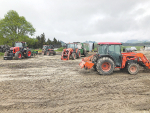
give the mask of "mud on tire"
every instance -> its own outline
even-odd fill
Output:
[[[79,50],[77,53],[77,58],[80,58],[81,56],[81,52]]]
[[[50,50],[49,52],[48,50],[46,53],[47,56],[50,56],[51,54]]]
[[[108,57],[103,57],[99,59],[98,59],[97,63],[96,68],[99,74],[103,75],[107,75],[112,74],[115,67],[114,62],[113,60]]]
[[[15,59],[17,60],[22,59],[22,53],[19,51],[15,53]]]
[[[56,52],[54,50],[53,55],[56,55]]]
[[[93,68],[97,71],[96,67],[98,56],[99,55],[94,55],[92,59],[92,63],[94,63],[94,64]]]
[[[139,65],[136,63],[132,63],[128,65],[127,68],[128,69],[128,73],[132,75],[136,75],[138,73],[139,69]]]
[[[31,56],[31,50],[27,50],[25,55],[23,55],[27,58],[30,58]]]
[[[76,59],[76,55],[77,54],[73,53],[71,54],[72,60],[75,60]]]

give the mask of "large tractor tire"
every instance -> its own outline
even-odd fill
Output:
[[[53,55],[56,55],[56,52],[54,50]]]
[[[42,55],[46,55],[46,51],[42,51]]]
[[[112,74],[115,67],[114,61],[108,57],[103,57],[99,59],[98,59],[97,63],[96,68],[99,73],[99,74],[103,75],[107,75]]]
[[[18,60],[22,59],[22,53],[19,51],[15,53],[15,59]]]
[[[88,56],[88,54],[86,50],[84,50],[84,57]]]
[[[79,50],[77,53],[77,58],[80,58],[81,56],[81,52]]]
[[[75,60],[76,59],[76,55],[77,54],[73,53],[70,55],[72,56],[72,60]]]
[[[30,58],[31,56],[31,50],[27,50],[25,56],[26,58]]]
[[[94,63],[94,64],[93,68],[97,71],[96,67],[97,63],[98,55],[94,55],[92,59],[92,63]]]
[[[132,63],[127,66],[127,67],[129,74],[134,75],[136,75],[138,73],[139,69],[139,65],[136,63]]]
[[[50,56],[51,54],[50,50],[49,52],[48,50],[46,53],[47,56]]]

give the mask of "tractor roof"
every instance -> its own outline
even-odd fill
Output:
[[[105,44],[110,45],[122,45],[122,43],[116,42],[99,42],[98,45],[107,45]]]

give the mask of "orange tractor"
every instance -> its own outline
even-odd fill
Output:
[[[32,54],[31,51],[27,46],[26,42],[15,42],[15,47],[11,47],[10,50],[6,51],[4,55],[4,60],[12,60],[13,58],[14,56],[15,58],[16,59],[22,59],[23,55],[25,58],[30,58]]]
[[[66,49],[63,49],[62,55],[61,56],[61,60],[69,60],[70,59],[75,60],[76,58],[80,58],[81,57],[81,53],[77,46],[77,43],[70,43],[66,44]]]
[[[112,74],[115,68],[119,68],[121,70],[126,70],[130,73],[128,74],[137,74],[139,70],[139,65],[145,67],[149,68],[150,70],[150,64],[149,60],[145,57],[145,55],[141,53],[137,53],[131,52],[121,53],[121,43],[109,42],[102,42],[98,43],[99,47],[98,48],[98,53],[94,55],[87,57],[83,58],[79,65],[80,65],[81,68],[90,69],[93,67],[94,69],[98,71],[99,74],[104,75]]]

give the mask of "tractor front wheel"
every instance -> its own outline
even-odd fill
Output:
[[[50,50],[49,52],[48,50],[46,53],[47,56],[50,56],[51,54]]]
[[[25,57],[28,58],[32,57],[31,56],[31,50],[27,50],[26,53]]]
[[[81,56],[81,52],[79,50],[77,53],[77,58],[80,58]]]
[[[114,62],[113,60],[108,57],[103,57],[101,58],[97,61],[97,63],[96,68],[99,73],[99,74],[103,75],[107,75],[112,74],[115,67]]]
[[[15,53],[15,59],[17,60],[22,59],[22,53],[19,51]]]
[[[139,69],[139,65],[136,63],[132,63],[130,64],[129,64],[127,69],[128,69],[129,74],[134,75],[136,75],[138,73]]]
[[[74,53],[72,53],[72,60],[75,60],[76,58],[76,54]]]

